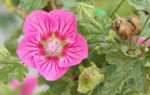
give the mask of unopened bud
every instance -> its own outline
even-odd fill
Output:
[[[144,52],[148,53],[146,52],[149,52],[149,48],[145,48],[144,51]]]
[[[81,93],[87,93],[95,88],[99,83],[103,82],[104,78],[104,74],[102,74],[100,73],[100,69],[97,67],[96,67],[94,63],[93,63],[91,67],[85,69],[81,74],[79,78],[78,91]]]
[[[77,8],[79,13],[83,19],[85,19],[94,18],[94,17],[96,14],[96,10],[94,6],[85,4],[86,3],[79,3],[78,8]]]

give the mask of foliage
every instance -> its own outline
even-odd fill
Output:
[[[32,12],[32,11],[44,8],[44,7],[49,3],[47,2],[51,0],[20,0],[20,4],[21,3],[23,9],[28,13]]]
[[[134,6],[137,10],[146,10],[150,12],[150,1],[148,0],[128,0],[130,4]]]
[[[88,43],[89,49],[89,54],[88,58],[84,60],[78,65],[70,68],[66,74],[56,81],[47,81],[41,76],[39,76],[38,81],[38,85],[46,85],[50,88],[46,91],[42,91],[37,95],[149,95],[150,91],[150,52],[149,50],[150,48],[145,45],[141,45],[137,46],[134,42],[129,53],[126,53],[129,44],[129,40],[123,41],[117,36],[115,32],[111,27],[112,21],[113,19],[109,17],[106,13],[114,13],[109,11],[105,12],[106,11],[96,12],[102,9],[98,9],[94,0],[33,0],[9,0],[6,2],[11,1],[8,5],[4,1],[6,0],[0,1],[3,2],[7,5],[8,9],[10,6],[15,9],[12,13],[19,15],[24,22],[24,16],[25,16],[35,10],[42,9],[46,7],[56,9],[58,4],[63,4],[62,8],[67,9],[75,13],[77,19],[77,23],[78,27],[77,28],[78,32],[84,36]],[[14,79],[21,81],[25,78],[28,71],[27,66],[24,66],[22,62],[17,58],[16,50],[18,46],[18,42],[21,36],[22,30],[22,24],[19,28],[12,32],[12,36],[5,41],[4,46],[0,46],[0,84],[8,84],[10,80]],[[135,12],[137,12],[142,22],[142,33],[138,36],[146,37],[150,36],[150,19],[147,20],[150,14],[150,0],[128,0],[128,3],[135,8]],[[0,15],[0,25],[6,28],[10,22],[15,22],[15,19],[12,14],[11,16],[6,16]],[[147,49],[147,52],[144,52],[145,48]],[[13,91],[9,91],[10,93],[14,93]],[[119,10],[120,9],[116,9],[115,12]],[[1,87],[5,89],[4,85]],[[113,1],[117,4],[118,2]],[[128,16],[124,18],[128,18]]]
[[[90,67],[85,69],[81,74],[79,78],[78,89],[79,92],[82,93],[86,93],[92,90],[100,83],[104,80],[104,76],[105,75],[101,74],[100,73],[99,67],[98,69],[94,64]]]
[[[21,82],[23,79],[24,78],[27,76],[24,74],[28,72],[27,66],[26,68],[19,60],[15,60],[12,58],[11,57],[9,52],[4,46],[0,46],[0,81],[4,83],[4,84],[8,84],[12,77],[14,77]]]
[[[106,79],[106,83],[103,88],[102,91],[102,95],[113,95],[118,92],[120,92],[121,89],[124,82],[128,80],[129,78],[133,78],[136,84],[136,87],[140,89],[143,93],[147,92],[149,87],[150,83],[148,79],[146,79],[146,71],[144,71],[146,68],[142,66],[141,62],[140,62],[139,58],[133,57],[135,56],[130,56],[126,55],[120,50],[116,52],[111,52],[106,55],[106,60],[111,64],[116,64],[117,67],[116,70],[112,73],[113,74]],[[116,56],[113,55],[115,54]]]

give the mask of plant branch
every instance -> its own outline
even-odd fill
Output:
[[[94,6],[95,6],[95,2],[94,4],[93,0],[90,0],[91,4]]]
[[[124,2],[126,0],[121,0],[121,1],[118,5],[109,16],[111,19],[113,16],[116,12],[121,6]]]
[[[150,39],[150,36],[149,36],[145,39],[144,40],[141,44],[145,43],[146,41]]]
[[[105,36],[109,36],[108,35],[104,29],[94,20],[96,19],[91,19],[90,22],[96,26],[96,27],[102,31],[99,32],[102,32]],[[115,46],[116,50],[118,47],[114,41],[111,41],[111,43]]]

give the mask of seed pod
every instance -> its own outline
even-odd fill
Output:
[[[129,22],[133,25],[135,29],[134,34],[135,35],[139,35],[141,32],[141,22],[140,18],[136,15],[132,13],[130,15],[130,19],[127,21]]]
[[[133,37],[135,29],[133,25],[124,19],[118,16],[117,16],[115,21],[112,23],[112,27],[115,31],[118,36],[123,40],[130,39],[131,37],[132,35]]]

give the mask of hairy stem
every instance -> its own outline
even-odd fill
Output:
[[[145,43],[146,41],[150,39],[150,36],[149,36],[145,39],[144,40],[141,44]]]
[[[131,49],[132,45],[132,37],[130,37],[129,42],[128,49],[126,53],[128,54]]]
[[[140,35],[145,28],[147,24],[150,17],[150,13],[148,16],[149,17],[147,17],[145,22],[142,28],[141,32],[136,39],[135,42],[137,42],[140,36]]]
[[[94,20],[96,19],[91,19],[90,22],[96,26],[96,27],[102,31],[99,32],[101,32],[106,36],[108,36],[108,32],[107,34],[106,31]],[[111,43],[115,46],[116,50],[118,47],[114,41],[111,41]]]
[[[94,6],[95,6],[95,2],[94,4],[93,0],[90,0],[91,4]]]
[[[118,5],[109,16],[111,19],[113,16],[116,12],[121,6],[124,2],[126,0],[121,0],[121,1]]]

